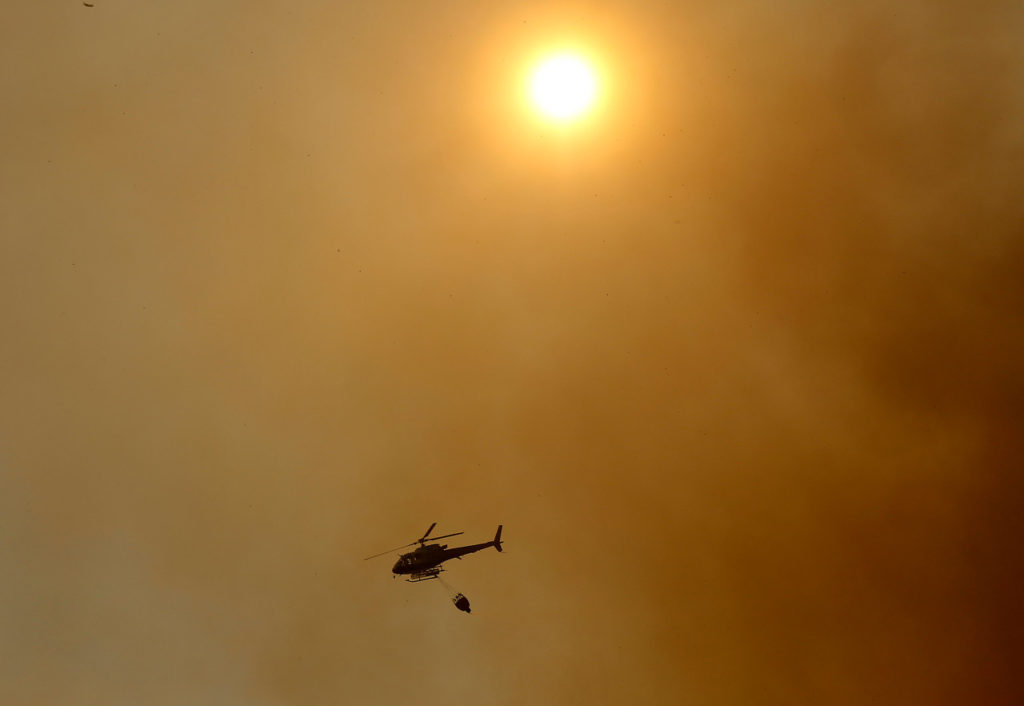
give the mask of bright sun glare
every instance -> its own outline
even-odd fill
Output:
[[[535,107],[545,116],[558,122],[566,122],[582,116],[593,104],[597,95],[597,79],[590,65],[576,54],[563,53],[546,58],[535,67],[530,76],[529,83],[529,95]]]

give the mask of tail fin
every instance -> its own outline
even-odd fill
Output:
[[[502,552],[501,535],[502,529],[502,525],[499,525],[494,539],[493,543],[495,547],[498,552]]]

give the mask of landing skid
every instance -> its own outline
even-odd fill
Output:
[[[438,567],[430,569],[424,571],[412,574],[410,578],[405,581],[414,583],[438,578],[440,573],[445,570],[441,567]]]

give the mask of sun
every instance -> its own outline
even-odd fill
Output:
[[[593,107],[598,93],[598,82],[594,71],[589,63],[579,55],[571,53],[559,53],[545,58],[537,64],[530,74],[528,82],[528,93],[534,107],[544,116],[557,122],[568,122],[583,116]]]

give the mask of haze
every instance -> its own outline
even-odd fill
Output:
[[[420,704],[1019,704],[1022,416],[1023,18],[1020,2],[599,2],[93,2],[10,3],[0,30],[0,332],[0,704]],[[523,71],[543,52],[569,44],[592,56],[602,80],[602,109],[577,129],[532,120],[522,99]],[[393,558],[361,558],[417,537],[433,522],[470,543],[488,541],[502,522],[505,553],[486,551],[452,563],[444,578],[471,600],[472,616],[457,611],[438,582],[410,586],[389,576]]]

